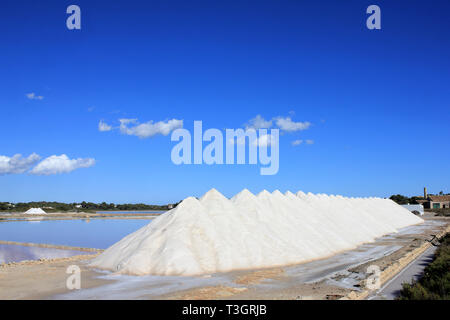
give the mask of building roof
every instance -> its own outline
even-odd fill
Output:
[[[428,196],[431,200],[431,201],[436,202],[443,202],[450,201],[450,195],[436,196],[430,196],[432,195]]]

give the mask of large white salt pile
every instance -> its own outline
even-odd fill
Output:
[[[24,213],[26,214],[46,214],[46,212],[40,208],[31,208]]]
[[[92,266],[122,273],[138,275],[150,274],[159,275],[194,275],[242,269],[262,268],[300,263],[332,255],[340,251],[347,250],[386,234],[396,232],[400,228],[424,222],[420,218],[390,200],[377,198],[351,198],[299,192],[295,195],[289,191],[284,195],[278,191],[271,193],[264,191],[255,196],[245,189],[229,200],[213,188],[199,199],[190,197],[181,202],[177,207],[155,219],[149,224],[124,238],[106,250],[91,262]]]

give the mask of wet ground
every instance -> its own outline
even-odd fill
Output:
[[[87,254],[90,252],[85,252],[74,250],[68,250],[51,248],[47,248],[27,246],[18,245],[0,244],[0,264],[3,263],[18,262],[28,260],[51,259],[60,258],[64,258],[83,254]]]

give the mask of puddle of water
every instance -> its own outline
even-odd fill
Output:
[[[15,245],[10,245],[0,244],[0,263],[18,262],[26,260],[36,260],[45,258],[46,259],[63,258],[70,257],[76,255],[86,254],[90,254],[90,252],[86,252],[71,250],[67,250],[51,248],[33,247],[29,246]]]

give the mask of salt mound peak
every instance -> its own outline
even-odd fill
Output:
[[[315,196],[320,199],[323,198],[327,197],[326,196],[325,194],[321,193],[317,193]]]
[[[306,195],[303,191],[299,191],[295,194],[299,197],[302,198],[306,196]]]
[[[310,192],[309,191],[306,195],[307,198],[313,199],[317,199],[318,198],[317,195],[314,194]]]
[[[290,191],[286,191],[284,195],[287,197],[295,197],[295,194]]]
[[[200,204],[198,199],[194,197],[189,197],[183,200],[178,204],[176,208],[182,208],[187,207],[193,205],[198,205]]]
[[[181,217],[192,215],[194,211],[195,212],[197,213],[203,210],[202,205],[198,199],[194,197],[188,197],[182,201],[173,209],[167,212],[171,214],[172,214],[180,212],[179,215]]]
[[[244,189],[230,199],[234,202],[239,201],[240,201],[248,199],[256,199],[256,196],[247,189],[245,187]]]
[[[26,214],[46,214],[46,212],[40,208],[31,208],[24,213]]]
[[[272,195],[276,196],[280,196],[284,197],[284,196],[278,189],[274,191],[273,190]]]
[[[265,189],[263,190],[259,193],[257,194],[257,198],[266,198],[271,196],[271,193],[269,192]]]
[[[227,198],[217,190],[214,187],[207,192],[200,198],[200,202],[205,203],[205,202],[221,200],[221,201],[226,200],[228,200],[228,198]]]
[[[276,189],[272,194],[265,189],[256,196],[245,188],[230,200],[215,189],[211,189],[199,199],[191,197],[186,198],[175,208],[154,219],[147,225],[127,236],[107,249],[93,260],[90,265],[102,269],[111,270],[120,274],[145,275],[179,275],[188,276],[245,269],[253,269],[295,264],[322,258],[342,251],[351,249],[389,233],[396,232],[398,229],[423,222],[423,220],[389,199],[358,198],[358,199],[299,192],[295,195],[289,191],[284,195]]]

